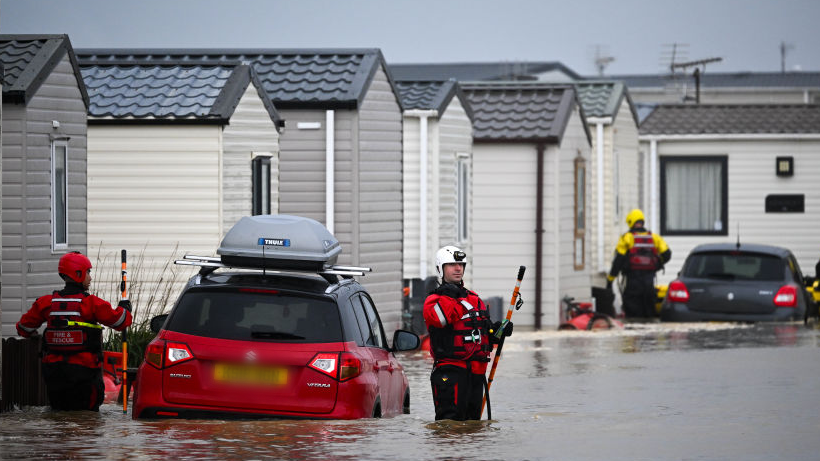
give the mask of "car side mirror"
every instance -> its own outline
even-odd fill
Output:
[[[392,352],[401,351],[409,351],[418,349],[420,346],[420,339],[418,335],[409,331],[403,330],[395,330],[393,337],[393,346],[391,350]]]
[[[151,319],[150,326],[150,330],[155,333],[159,333],[167,318],[169,314],[163,314],[155,316]]]

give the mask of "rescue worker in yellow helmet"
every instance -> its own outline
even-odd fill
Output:
[[[626,317],[652,317],[656,315],[655,306],[656,302],[655,275],[671,257],[671,251],[662,237],[644,228],[645,217],[640,209],[634,209],[626,216],[626,222],[630,230],[621,236],[616,246],[615,254],[610,271],[607,277],[607,288],[611,289],[612,281],[622,272],[626,279],[626,284],[622,294],[622,308]]]

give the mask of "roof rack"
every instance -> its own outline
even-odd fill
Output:
[[[312,270],[308,268],[294,268],[272,267],[267,268],[254,264],[226,263],[219,257],[190,255],[186,254],[183,259],[175,260],[175,264],[201,267],[199,274],[206,275],[219,268],[229,268],[244,269],[265,272],[269,271],[276,272],[286,272],[313,273],[324,276],[326,275],[347,277],[360,276],[364,276],[366,272],[371,272],[372,268],[352,266],[328,265],[318,270]]]

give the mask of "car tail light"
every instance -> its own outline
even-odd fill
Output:
[[[311,368],[327,375],[335,379],[337,376],[338,353],[317,353],[308,365]]]
[[[361,360],[354,355],[348,352],[342,352],[341,354],[337,353],[317,353],[309,363],[308,367],[320,372],[340,381],[349,380],[359,375],[362,369]]]
[[[687,288],[684,283],[678,280],[675,280],[669,284],[667,296],[670,301],[677,302],[681,302],[686,303],[689,299],[689,293]]]
[[[192,353],[186,344],[169,342],[166,347],[166,355],[165,353],[166,362],[169,366],[184,362],[193,359],[194,357]]]
[[[774,298],[773,301],[776,306],[783,307],[796,307],[797,303],[797,292],[794,286],[790,285],[785,285],[779,289]]]
[[[163,365],[163,359],[165,344],[165,342],[161,340],[156,341],[152,342],[147,346],[145,356],[145,361],[150,364],[159,369],[162,369]]]
[[[339,380],[344,381],[358,376],[361,372],[361,361],[352,354],[346,352],[340,353],[340,365]]]

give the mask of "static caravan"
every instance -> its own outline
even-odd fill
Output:
[[[86,252],[86,183],[87,111],[89,100],[69,38],[64,35],[0,35],[0,64],[4,71],[2,89],[2,263],[0,311],[3,337],[16,336],[15,324],[36,298],[62,287],[63,283],[57,273],[59,257],[70,251]]]
[[[173,260],[184,253],[212,254],[227,230],[243,216],[277,211],[279,136],[280,117],[251,67],[237,63],[123,62],[81,59],[82,74],[90,96],[88,158],[88,246],[90,259],[99,261],[97,283],[118,280],[119,249],[129,250],[133,298],[138,308],[160,308],[171,300],[194,270],[173,266]]]
[[[647,217],[651,229],[661,233],[672,251],[672,259],[659,276],[659,283],[667,283],[675,278],[691,249],[699,243],[737,242],[773,244],[788,248],[793,252],[804,274],[811,275],[820,257],[820,186],[820,105],[660,105],[640,126],[640,139],[650,157],[652,201]]]
[[[404,245],[403,278],[408,279],[418,278],[423,280],[431,276],[436,276],[434,254],[443,245],[456,245],[471,254],[470,228],[472,139],[472,112],[457,82],[450,81],[396,81],[402,101],[404,121],[403,151]],[[472,266],[468,266],[464,279],[469,283]]]
[[[286,122],[279,141],[278,211],[283,214],[305,216],[323,223],[339,240],[342,246],[339,264],[372,267],[373,271],[361,280],[373,297],[389,334],[400,325],[402,260],[402,118],[400,105],[391,76],[379,49],[293,49],[119,50],[84,50],[87,57],[99,60],[210,62],[215,60],[247,63],[255,70],[265,92]]]
[[[591,263],[589,255],[588,183],[591,139],[576,90],[572,85],[563,85],[517,82],[462,84],[473,113],[473,252],[472,267],[473,287],[483,296],[509,297],[519,265],[528,266],[521,290],[525,303],[515,322],[537,328],[558,326],[560,319],[562,297],[566,295],[588,300],[591,294]]]
[[[589,241],[591,259],[590,264],[593,286],[602,287],[606,286],[606,275],[609,271],[618,239],[627,229],[625,218],[631,209],[640,207],[642,180],[645,174],[639,151],[637,115],[626,87],[621,82],[605,81],[583,81],[575,84],[592,137],[592,151],[589,167],[590,188],[589,207],[590,228]]]

